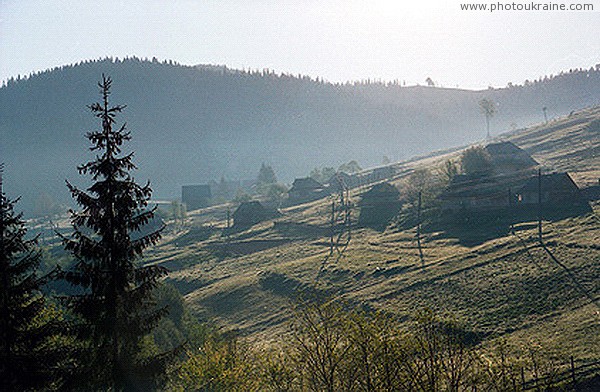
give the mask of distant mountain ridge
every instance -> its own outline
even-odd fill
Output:
[[[542,108],[546,107],[549,118],[600,103],[600,66],[587,70],[578,70],[507,88],[476,91],[419,86],[403,87],[396,83],[362,83],[332,84],[302,76],[276,74],[271,71],[242,71],[214,65],[184,66],[171,62],[146,61],[134,58],[124,60],[106,59],[57,68],[17,80],[9,80],[0,90],[0,160],[6,163],[6,189],[13,195],[23,195],[22,208],[30,208],[42,192],[62,201],[68,199],[64,179],[79,181],[75,166],[91,158],[83,134],[99,126],[85,106],[99,99],[96,83],[103,72],[114,79],[112,102],[128,106],[117,121],[126,121],[134,139],[129,147],[136,152],[135,162],[141,169],[135,174],[138,180],[150,179],[158,198],[174,198],[179,196],[181,185],[204,182],[224,176],[229,179],[254,178],[262,162],[270,162],[283,182],[306,174],[316,166],[335,166],[355,158],[364,166],[378,165],[384,155],[399,160],[438,149],[462,145],[485,137],[485,122],[477,103],[485,97],[497,103],[499,112],[492,120],[493,134],[543,120]]]

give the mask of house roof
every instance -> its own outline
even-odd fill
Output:
[[[256,201],[249,201],[247,202],[242,202],[235,211],[234,214],[234,218],[236,215],[240,215],[253,214],[259,213],[261,214],[265,212],[266,210],[262,204],[260,202]]]
[[[343,172],[337,172],[333,175],[332,175],[328,181],[330,182],[328,183],[333,183],[333,182],[338,180],[338,178],[345,180],[353,178],[354,177],[347,173],[342,171]]]
[[[516,190],[523,186],[528,180],[530,174],[524,173],[510,173],[491,176],[479,176],[455,175],[450,183],[440,196],[442,199],[465,198],[472,198],[489,197],[497,195],[505,195],[510,190]]]
[[[400,193],[396,187],[387,182],[383,182],[375,185],[370,189],[362,195],[361,203],[369,202],[374,201],[398,201]]]
[[[206,184],[202,185],[186,185],[182,186],[182,195],[186,196],[187,195],[192,195],[195,197],[205,197],[210,198],[211,196],[211,190],[210,185]]]
[[[378,184],[377,184],[372,187],[364,194],[367,195],[382,195],[386,194],[393,195],[399,195],[399,193],[398,189],[394,186],[387,182],[383,182]]]
[[[511,142],[507,141],[504,142],[492,143],[485,146],[484,149],[490,156],[492,160],[492,163],[498,163],[505,162],[518,163],[526,167],[530,167],[538,165],[538,164],[528,153]]]
[[[542,190],[546,190],[550,189],[555,190],[570,190],[574,191],[579,190],[578,186],[574,182],[568,173],[556,173],[546,174],[542,175],[541,180],[541,184]],[[518,192],[522,193],[538,192],[538,176],[529,179]]]
[[[350,186],[355,183],[356,179],[356,175],[351,175],[344,172],[337,172],[336,174],[332,175],[328,181],[329,184],[335,186],[339,187],[344,186]]]
[[[255,224],[268,219],[274,218],[280,215],[277,210],[265,207],[259,201],[248,201],[240,204],[233,214],[234,226],[243,226]]]
[[[318,189],[323,187],[324,186],[317,181],[310,177],[305,177],[307,178],[298,178],[294,180],[292,187],[296,189]]]
[[[463,175],[455,176],[448,186],[442,193],[440,197],[444,199],[453,198],[481,197],[493,195],[506,192],[502,184],[492,177],[480,177],[474,178]]]

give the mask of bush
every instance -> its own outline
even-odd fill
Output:
[[[481,147],[471,147],[463,152],[461,159],[461,167],[464,174],[471,176],[478,176],[489,175],[493,168],[490,155]]]
[[[589,132],[592,133],[596,133],[596,134],[600,133],[600,119],[595,119],[587,125],[585,129]]]
[[[178,391],[251,391],[260,389],[260,378],[255,374],[256,362],[251,356],[253,352],[233,336],[220,333],[213,329],[200,326],[198,336],[202,341],[194,341],[189,345],[186,354],[186,359],[177,366],[170,372],[167,390]]]

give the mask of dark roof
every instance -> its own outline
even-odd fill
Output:
[[[492,156],[497,155],[504,155],[518,153],[524,151],[511,142],[506,141],[504,142],[491,143],[485,146],[485,150]]]
[[[298,178],[294,180],[292,187],[298,189],[318,189],[323,187],[324,186],[317,181],[310,177],[305,177],[307,178]]]
[[[389,201],[398,201],[399,199],[400,193],[396,187],[387,182],[383,182],[375,185],[370,189],[362,195],[361,202],[382,201],[380,202]]]
[[[338,178],[340,178],[345,181],[346,180],[353,178],[354,176],[342,171],[343,172],[338,172],[331,176],[328,182],[331,183],[338,181]]]
[[[495,195],[504,195],[509,190],[513,191],[520,188],[528,181],[530,174],[526,173],[517,173],[515,174],[509,174],[490,176],[480,176],[458,175],[454,176],[449,185],[444,190],[440,196],[442,199],[463,198],[470,198],[487,197]]]
[[[395,172],[394,168],[390,166],[384,166],[380,167],[377,167],[372,170],[372,173],[375,175],[379,175],[392,176]]]
[[[342,185],[346,187],[352,187],[355,183],[357,179],[355,175],[351,175],[344,172],[337,172],[336,174],[332,175],[328,181],[328,185],[329,184],[335,187],[341,187]]]
[[[259,201],[251,201],[247,202],[242,202],[233,214],[234,226],[239,227],[247,227],[268,219],[274,218],[280,215],[278,211],[264,207]]]
[[[256,201],[249,201],[247,202],[242,202],[234,212],[234,216],[238,215],[253,214],[259,213],[261,214],[265,212],[266,210],[265,208],[260,202]]]
[[[579,190],[578,186],[574,182],[571,178],[568,173],[552,173],[542,175],[541,182],[541,186],[543,191],[548,189],[557,190]],[[538,192],[538,176],[529,179],[522,187],[519,192],[521,193]]]
[[[206,184],[202,185],[186,185],[182,186],[182,194],[185,198],[186,195],[191,195],[210,198],[211,196],[211,190],[210,185]]]
[[[379,195],[399,195],[399,193],[398,189],[394,186],[387,182],[383,182],[378,184],[377,184],[372,187],[364,194],[367,195],[374,195],[372,196]]]
[[[460,175],[462,176],[455,176],[449,185],[442,193],[440,197],[444,199],[451,198],[479,197],[493,195],[502,192],[506,192],[502,183],[495,180],[495,178],[485,177],[471,178],[471,177]]]
[[[492,143],[485,146],[484,149],[490,156],[492,160],[492,163],[497,163],[500,161],[512,162],[520,164],[527,167],[535,166],[538,164],[528,153],[509,141]]]

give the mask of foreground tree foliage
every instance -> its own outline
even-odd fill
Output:
[[[191,343],[186,354],[186,359],[182,362],[172,371],[167,390],[176,391],[251,391],[262,390],[264,385],[261,378],[258,374],[257,357],[247,346],[234,337],[221,334],[216,331],[206,327],[199,327],[205,329],[203,336]]]
[[[79,362],[78,376],[71,379],[75,386],[89,385],[90,388],[115,390],[148,389],[164,371],[169,354],[142,357],[144,339],[166,313],[166,309],[157,308],[152,293],[167,272],[163,267],[138,265],[144,249],[159,241],[161,228],[147,230],[155,212],[146,208],[152,191],[149,185],[139,186],[128,173],[136,167],[132,162],[133,153],[121,155],[122,145],[131,138],[124,124],[115,130],[115,118],[126,106],[109,106],[111,79],[103,76],[100,86],[102,101],[88,107],[100,121],[103,129],[86,134],[92,145],[91,151],[98,151],[96,158],[78,168],[80,174],[90,174],[94,183],[85,192],[66,182],[74,199],[82,208],[80,212],[71,211],[73,234],[64,240],[65,248],[76,257],[77,262],[72,270],[65,274],[65,280],[81,288],[81,294],[70,297],[69,306],[81,322],[79,329],[80,336],[89,346]]]
[[[350,306],[336,301],[315,300],[299,304],[292,313],[290,330],[284,338],[275,343],[280,345],[266,349],[262,346],[247,344],[209,329],[203,329],[204,333],[200,340],[193,340],[186,360],[171,370],[169,389],[180,391],[246,391],[255,390],[279,392],[288,391],[418,391],[422,392],[497,391],[522,391],[533,386],[543,390],[559,386],[556,363],[542,350],[529,347],[518,357],[501,341],[491,348],[483,349],[480,343],[480,336],[453,319],[444,319],[427,310],[420,311],[413,317],[409,328],[391,315],[376,311],[352,310]],[[524,374],[529,382],[524,383]]]
[[[68,354],[66,347],[60,344],[62,337],[60,333],[64,327],[57,312],[52,309],[41,292],[41,288],[50,276],[37,277],[37,272],[42,254],[37,250],[35,239],[25,240],[27,231],[21,214],[15,213],[14,208],[16,201],[8,199],[2,190],[2,165],[0,165],[0,391],[38,390],[58,387],[60,383],[61,363]]]
[[[540,379],[535,384],[545,389],[559,385],[556,377],[557,367],[551,356],[541,349],[536,351],[528,347],[522,356],[515,355],[502,341],[491,350],[482,348],[479,335],[469,330],[457,320],[441,318],[428,310],[422,310],[414,316],[408,328],[393,316],[379,311],[350,310],[351,306],[335,301],[302,303],[297,309],[292,322],[292,339],[283,345],[287,358],[279,363],[291,370],[286,381],[288,388],[283,388],[271,379],[266,379],[267,390],[328,391],[411,391],[433,392],[442,391],[520,391],[524,389],[523,374]]]

